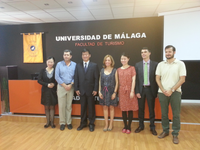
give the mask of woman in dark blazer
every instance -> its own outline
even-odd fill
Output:
[[[49,57],[46,62],[47,66],[47,67],[41,70],[39,75],[38,78],[38,83],[42,85],[41,103],[41,104],[45,106],[45,111],[47,122],[45,126],[44,124],[44,128],[46,128],[50,126],[50,124],[52,128],[55,128],[54,121],[54,119],[55,105],[58,104],[57,96],[56,92],[57,88],[56,89],[57,85],[55,78],[55,69],[53,68],[55,61],[54,57]]]

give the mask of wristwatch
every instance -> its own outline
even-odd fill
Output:
[[[176,90],[172,89],[172,93],[173,92]]]

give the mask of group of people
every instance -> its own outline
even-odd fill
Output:
[[[119,106],[122,112],[122,116],[124,124],[124,128],[122,129],[122,133],[131,134],[131,125],[133,117],[133,112],[138,110],[139,126],[134,133],[138,133],[144,129],[144,120],[145,100],[147,99],[149,110],[150,130],[153,135],[157,135],[154,122],[155,120],[155,113],[154,109],[155,105],[155,98],[158,96],[161,108],[162,116],[162,123],[163,131],[157,138],[163,138],[169,135],[169,130],[168,107],[170,102],[173,114],[172,134],[173,136],[173,143],[178,144],[179,142],[178,135],[180,128],[181,89],[181,85],[185,82],[186,70],[184,63],[174,57],[176,50],[174,46],[169,45],[165,47],[165,52],[166,60],[159,63],[150,60],[151,51],[145,47],[141,50],[142,61],[136,63],[135,67],[130,65],[129,64],[130,57],[124,53],[121,56],[121,67],[117,69],[114,67],[115,61],[111,55],[106,55],[103,60],[103,67],[100,72],[97,64],[90,61],[91,54],[88,49],[83,49],[82,54],[82,62],[77,64],[71,60],[72,56],[72,50],[64,50],[63,56],[64,60],[57,63],[56,68],[53,68],[55,61],[54,57],[49,57],[46,62],[47,67],[41,70],[37,81],[42,85],[42,91],[41,102],[45,107],[45,111],[47,122],[44,126],[44,128],[50,127],[55,128],[54,121],[54,109],[56,104],[58,103],[59,113],[59,119],[60,129],[62,132],[65,128],[72,129],[71,119],[72,103],[74,92],[80,97],[81,111],[81,119],[80,126],[76,129],[79,131],[88,126],[87,115],[88,113],[89,125],[89,129],[92,133],[95,129],[95,104],[94,97],[98,92],[99,98],[99,104],[102,105],[104,115],[105,123],[103,130],[104,132],[113,130],[114,111],[114,107]],[[110,122],[108,122],[108,115],[110,112]]]

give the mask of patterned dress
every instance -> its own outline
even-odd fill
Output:
[[[130,97],[130,95],[132,83],[132,77],[136,75],[136,72],[134,67],[132,66],[127,67],[129,68],[123,69],[119,68],[117,69],[119,81],[119,106],[122,112],[123,111],[137,111],[138,109],[138,101],[135,93],[134,92],[134,96],[131,100]]]
[[[114,67],[112,71],[109,75],[106,75],[104,72],[104,68],[102,68],[100,73],[101,75],[101,92],[103,96],[103,99],[99,99],[99,104],[102,105],[111,106],[109,105],[116,106],[117,106],[118,100],[117,96],[116,95],[115,99],[111,100],[111,97],[114,91],[116,83],[115,80],[115,76],[116,70]]]

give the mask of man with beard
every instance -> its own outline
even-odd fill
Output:
[[[167,59],[167,60],[160,62],[157,67],[156,72],[156,81],[159,87],[158,94],[159,99],[161,107],[162,117],[162,124],[163,132],[157,137],[161,139],[169,135],[169,126],[168,109],[169,103],[171,104],[173,115],[173,122],[172,126],[173,132],[172,131],[173,139],[173,143],[178,145],[179,141],[178,136],[180,129],[180,119],[181,99],[181,85],[185,82],[186,72],[185,63],[173,57],[176,52],[175,46],[169,45],[165,47],[165,55]]]

